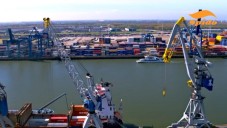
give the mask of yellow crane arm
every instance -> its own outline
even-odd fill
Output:
[[[165,51],[162,57],[164,62],[167,63],[169,63],[171,58],[172,58],[173,53],[174,49],[175,48],[171,45],[176,42],[176,40],[175,36],[177,32],[180,28],[180,26],[185,20],[184,16],[183,18],[182,16],[175,24],[171,33],[171,35],[166,47]]]

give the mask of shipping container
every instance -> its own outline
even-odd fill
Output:
[[[209,36],[209,38],[216,38],[217,36],[217,34],[215,33],[210,33]]]
[[[0,49],[7,49],[7,46],[5,45],[0,45]]]
[[[125,47],[132,47],[134,45],[131,43],[127,43],[126,42]]]
[[[70,126],[73,126],[82,127],[82,126],[84,122],[87,117],[88,116],[73,116],[71,120],[70,121]]]
[[[126,50],[125,53],[126,51],[126,55],[133,55],[134,53],[134,51],[132,50]]]
[[[96,54],[101,54],[101,50],[94,50],[93,53]]]
[[[132,50],[134,48],[130,47],[125,47],[125,50]]]
[[[222,39],[222,42],[221,40],[220,45],[227,46],[227,39]]]
[[[99,44],[94,44],[94,48],[101,48],[101,45]]]
[[[102,44],[101,46],[105,48],[111,47],[111,44]]]
[[[109,55],[109,51],[106,50],[105,53],[105,55]]]
[[[122,48],[126,47],[126,43],[124,42],[119,42],[118,44],[120,48]]]
[[[40,126],[44,127],[48,125],[49,121],[49,119],[29,119],[27,124],[29,128],[30,127],[40,127]]]
[[[117,49],[109,49],[109,52],[117,52]]]
[[[145,39],[143,38],[134,38],[134,42],[145,42]]]
[[[140,54],[140,49],[133,49],[134,53],[134,55],[136,55]]]
[[[162,42],[162,37],[156,37],[156,42]]]
[[[127,42],[129,43],[134,42],[134,38],[127,38]]]
[[[215,45],[215,42],[209,42],[209,45]]]
[[[115,47],[111,46],[111,47],[108,48],[110,49],[117,49],[117,47]]]
[[[156,37],[152,37],[154,38],[150,38],[150,42],[152,43],[156,43]]]
[[[138,45],[133,45],[133,48],[140,48],[140,46]]]
[[[227,37],[218,35],[216,38],[216,41],[221,42],[223,38],[224,39],[227,39]]]
[[[119,55],[126,55],[126,51],[124,50],[118,50],[117,53]]]
[[[117,50],[125,50],[125,48],[117,48]]]
[[[215,42],[215,38],[208,38],[208,41],[211,42]]]
[[[99,38],[99,43],[102,44],[110,44],[111,42],[111,38],[105,38],[107,37],[103,38]]]
[[[166,43],[165,43],[160,42],[156,44],[156,47],[161,47],[165,48],[166,47]]]
[[[67,123],[68,121],[68,117],[66,116],[51,116],[49,120],[50,123]]]
[[[64,128],[68,127],[68,123],[48,123],[48,125],[46,126],[51,127],[59,127]]]
[[[112,43],[110,44],[114,47],[119,47],[118,43]]]

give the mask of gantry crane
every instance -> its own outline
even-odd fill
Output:
[[[163,55],[163,59],[166,63],[170,62],[170,60],[173,54],[174,48],[175,46],[180,45],[182,48],[188,77],[189,77],[188,85],[192,88],[192,93],[188,104],[185,111],[184,110],[183,117],[177,122],[168,127],[178,128],[176,127],[194,127],[198,128],[203,127],[207,127],[209,128],[211,124],[210,123],[207,119],[205,115],[203,102],[204,96],[202,96],[201,91],[203,87],[209,90],[210,91],[212,91],[213,87],[213,78],[211,74],[208,69],[210,62],[206,61],[203,56],[201,52],[199,45],[198,47],[199,42],[197,39],[196,35],[193,33],[193,29],[190,29],[184,17],[181,17],[175,24],[174,26],[164,54]],[[185,42],[189,43],[189,44],[194,46],[198,54],[194,54],[191,61],[189,57],[188,52],[186,48]],[[189,38],[183,34],[189,33]],[[184,25],[185,29],[180,28]],[[176,36],[177,38],[179,40],[176,40]]]
[[[107,82],[102,83],[100,87],[100,85],[96,86],[93,79],[92,75],[88,73],[86,75],[87,82],[87,86],[85,86],[85,84],[80,75],[77,68],[76,67],[72,62],[70,57],[64,48],[63,44],[57,36],[51,23],[49,18],[44,18],[44,32],[47,32],[54,44],[57,48],[60,59],[64,62],[66,68],[76,88],[84,102],[84,106],[88,111],[89,113],[83,124],[83,128],[88,128],[91,120],[93,121],[96,127],[97,128],[103,128],[103,125],[101,119],[105,119],[106,120],[110,123],[114,123],[114,104],[112,104],[112,98],[110,93],[109,88],[111,84]]]

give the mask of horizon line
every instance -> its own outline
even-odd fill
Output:
[[[95,19],[91,19],[85,20],[86,19],[82,19],[80,20],[52,20],[50,21],[59,22],[70,22],[85,21],[97,21],[101,22],[110,21],[176,21],[179,19],[108,19],[104,20],[106,19],[99,20]],[[0,23],[25,23],[32,22],[30,23],[35,22],[44,22],[41,20],[39,21],[0,21]],[[227,20],[216,20],[219,21],[223,21],[221,22],[225,21],[223,22],[227,21]]]

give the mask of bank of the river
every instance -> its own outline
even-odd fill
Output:
[[[138,56],[71,56],[72,61],[73,60],[82,59],[136,59],[145,57],[141,55],[140,55]],[[29,60],[33,61],[44,60],[60,60],[60,58],[58,57],[50,57],[34,58],[9,58],[3,57],[5,58],[0,58],[0,61],[25,61]],[[213,56],[205,56],[205,58],[227,58],[227,55],[221,55],[215,56],[215,55]],[[183,58],[183,56],[181,55],[176,56],[176,55],[171,58]],[[161,57],[160,55],[159,57]]]

